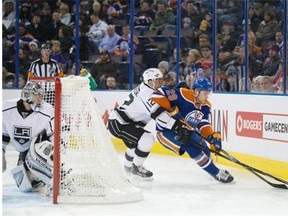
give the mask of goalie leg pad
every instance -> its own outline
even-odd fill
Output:
[[[46,184],[50,184],[53,174],[53,147],[52,143],[48,141],[44,141],[39,143],[35,143],[35,140],[33,140],[29,151],[25,159],[25,164],[26,162],[27,166],[31,172]]]
[[[26,170],[23,165],[19,166],[18,166],[13,169],[12,169],[11,173],[15,182],[17,186],[20,190],[20,191],[25,192],[31,192],[33,189],[31,182],[29,178]]]

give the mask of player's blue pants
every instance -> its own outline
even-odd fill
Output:
[[[195,143],[207,146],[206,142],[205,142],[203,137],[202,137],[196,132],[191,131],[191,137],[189,143],[185,144],[181,143],[178,139],[178,135],[175,131],[167,130],[163,129],[165,130],[159,131],[157,131],[157,138],[162,145],[177,154],[181,155],[187,152],[191,158],[195,160],[200,167],[209,173],[214,176],[215,175],[219,172],[219,170],[214,164],[211,157],[210,156],[211,154],[209,150],[204,150],[199,147],[195,145],[192,144]]]

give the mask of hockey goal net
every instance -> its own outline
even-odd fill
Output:
[[[30,81],[42,82],[47,94],[44,98],[54,105],[55,111],[54,136],[54,162],[53,185],[53,203],[122,203],[143,200],[143,195],[141,191],[133,186],[128,182],[126,174],[111,141],[109,134],[105,127],[95,101],[89,87],[89,79],[77,76],[70,76],[65,78],[45,79],[35,79]]]

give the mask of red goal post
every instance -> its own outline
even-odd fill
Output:
[[[121,203],[138,201],[143,199],[142,191],[132,186],[127,179],[126,174],[111,141],[109,134],[103,122],[96,103],[90,90],[88,78],[77,76],[70,76],[62,78],[34,78],[30,80],[42,83],[49,97],[50,103],[54,105],[54,158],[53,181],[53,203],[101,203]]]

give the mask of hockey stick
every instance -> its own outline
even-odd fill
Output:
[[[219,151],[223,153],[229,158],[225,158],[227,159],[231,160],[230,161],[235,163],[245,168],[250,171],[254,174],[256,175],[264,181],[272,186],[277,188],[288,189],[288,182],[263,171],[252,167],[248,165],[241,162],[234,157],[230,154],[224,150],[222,149]],[[284,183],[285,184],[275,184],[268,181],[258,174],[261,174],[269,177],[277,181]],[[219,154],[217,155],[222,156],[224,156],[225,155]]]
[[[209,148],[201,145],[200,144],[192,143],[195,145],[203,149],[203,150],[207,150],[225,159],[241,166],[255,175],[265,182],[273,187],[278,188],[284,189],[288,189],[288,182],[263,171],[259,170],[241,162],[237,159],[224,150],[222,148],[220,151],[216,151]],[[267,176],[271,178],[280,182],[284,183],[285,184],[281,184],[273,183],[269,181],[260,175],[261,174]],[[222,152],[223,154],[220,153]]]

